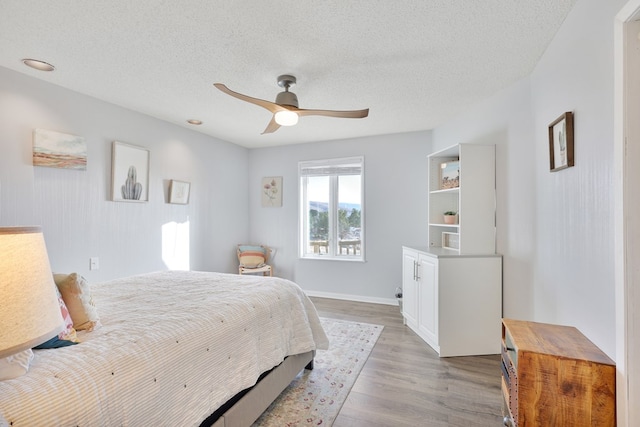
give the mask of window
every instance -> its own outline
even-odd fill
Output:
[[[299,162],[300,193],[300,255],[304,258],[313,258],[355,260],[364,260],[364,242],[363,177],[364,161],[363,157]]]

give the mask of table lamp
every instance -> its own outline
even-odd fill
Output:
[[[40,227],[0,227],[0,380],[13,378],[26,372],[33,355],[31,348],[44,342],[57,335],[63,329],[64,325],[44,240]]]

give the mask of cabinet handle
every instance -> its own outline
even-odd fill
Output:
[[[415,269],[416,271],[415,276],[415,280],[418,281],[420,280],[419,271],[419,263],[415,262]]]
[[[416,281],[416,263],[417,262],[413,261],[413,280]]]

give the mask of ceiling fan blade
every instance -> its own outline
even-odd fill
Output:
[[[214,83],[214,86],[221,91],[229,95],[244,101],[257,105],[266,109],[272,113],[283,110],[283,107],[275,103],[266,100],[255,98],[235,92],[231,90],[223,84],[219,83]]]
[[[275,120],[275,114],[265,129],[261,134],[272,133],[274,132],[280,128],[280,126]]]
[[[341,118],[363,118],[368,116],[369,109],[344,111],[332,110],[302,109],[298,108],[298,102],[297,97],[294,93],[289,91],[290,86],[296,83],[295,77],[290,75],[282,75],[278,77],[278,85],[286,90],[278,94],[275,102],[265,100],[251,97],[231,90],[225,85],[221,83],[214,83],[214,86],[221,91],[240,100],[257,105],[270,111],[273,115],[270,121],[262,134],[272,133],[278,130],[282,125],[289,126],[296,124],[299,118],[289,114],[276,114],[288,111],[295,113],[298,117],[307,116],[321,116]],[[276,120],[276,115],[278,115],[279,123]]]
[[[364,118],[368,116],[369,109],[345,111],[327,110],[305,109],[296,109],[288,108],[291,110],[296,112],[299,116],[313,116],[311,115],[343,118]]]

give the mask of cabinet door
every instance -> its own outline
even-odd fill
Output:
[[[428,343],[438,351],[438,290],[438,261],[429,257],[424,256],[420,256],[418,260],[419,282],[418,296],[419,304],[419,329],[421,333],[426,339]]]
[[[412,251],[404,250],[403,255],[403,316],[405,317],[406,323],[413,327],[417,327],[417,314],[418,300],[416,274],[417,270],[417,253]]]

